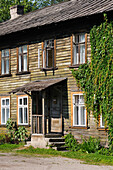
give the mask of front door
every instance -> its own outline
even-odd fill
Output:
[[[62,103],[61,99],[62,101],[61,96],[61,92],[58,91],[57,88],[52,88],[50,98],[50,132],[53,133],[61,133],[62,131],[62,118],[61,103],[62,105],[61,101]]]

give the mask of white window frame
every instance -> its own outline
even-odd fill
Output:
[[[6,110],[8,107],[9,111],[9,119],[10,117],[10,98],[8,97],[4,98],[1,98],[1,125],[6,125],[7,121],[6,123]],[[6,109],[5,110],[5,123],[2,122],[2,108]],[[5,100],[5,103],[8,98],[9,102],[9,105],[2,105],[2,101]]]
[[[28,96],[20,96],[22,97],[18,97],[18,125],[28,125]],[[26,109],[27,107],[27,123],[24,123],[24,110],[23,113],[23,123],[20,123],[19,118],[19,108],[22,108],[23,111],[25,107]],[[23,103],[24,99],[23,101],[24,98],[27,98],[27,105],[24,105]],[[22,99],[22,104],[23,105],[19,105],[19,99]]]
[[[85,105],[86,104],[82,103],[78,105],[79,109],[78,108],[79,112],[78,110],[79,114],[78,112],[79,120],[79,121],[78,125],[74,124],[75,116],[74,110],[75,110],[76,105],[75,100],[75,96],[79,96],[80,99],[80,96],[83,96],[83,93],[77,93],[72,95],[73,99],[72,97],[73,103],[73,126],[76,126],[74,127],[78,126],[82,127],[80,126],[85,127],[86,127],[86,107],[85,110],[85,125],[82,125],[80,121],[81,120],[80,107],[84,107],[83,106],[85,107]]]

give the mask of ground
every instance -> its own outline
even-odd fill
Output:
[[[59,157],[44,157],[37,155],[36,157],[26,156],[19,155],[12,153],[0,153],[0,170],[21,170],[19,169],[24,170],[113,170],[113,167],[111,166],[104,166],[92,165],[84,164],[84,162],[79,160],[67,158]]]

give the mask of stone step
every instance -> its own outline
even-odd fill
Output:
[[[66,140],[63,138],[51,138],[50,137],[49,142],[64,142]]]
[[[45,137],[48,138],[57,138],[60,137],[58,138],[62,137],[62,134],[55,134],[49,133],[51,134],[46,134]]]
[[[52,149],[59,151],[68,151],[67,148],[68,150],[67,146],[63,146],[59,147],[52,147]]]
[[[31,141],[27,141],[26,145],[23,146],[27,147],[31,146]]]
[[[48,145],[52,147],[59,147],[65,145],[65,142],[49,142]]]

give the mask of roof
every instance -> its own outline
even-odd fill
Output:
[[[57,83],[59,83],[64,80],[66,80],[66,78],[57,78],[55,79],[49,79],[43,80],[33,81],[17,88],[9,92],[10,93],[24,92],[37,91],[41,91]]]
[[[113,10],[113,0],[74,0],[70,1],[61,3],[51,6],[31,12],[15,19],[13,20],[9,20],[0,24],[0,36],[20,31],[27,29],[38,27],[50,24],[73,19],[85,16],[89,16],[95,14],[111,11]]]

